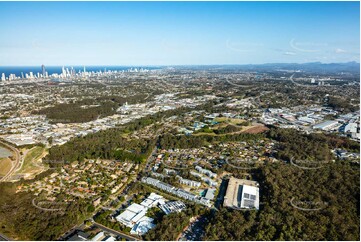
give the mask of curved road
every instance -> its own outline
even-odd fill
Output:
[[[293,78],[295,74],[295,73],[290,76],[290,81],[297,86],[308,87],[309,87],[309,85],[305,85],[297,83],[293,80]]]
[[[230,81],[229,80],[227,76],[226,82],[230,84],[231,85],[238,87],[252,87],[252,85],[244,85],[236,84]]]
[[[5,176],[0,179],[0,181],[5,181],[9,178],[11,177],[11,176],[17,168],[20,162],[20,154],[19,150],[0,140],[0,143],[1,145],[6,147],[12,151],[15,155],[15,165],[13,161],[12,163],[12,167],[11,168]]]
[[[293,78],[295,74],[295,73],[291,75],[290,80],[291,82],[297,86],[306,87],[312,87],[310,88],[318,87],[318,85],[308,85],[300,84],[294,81]]]

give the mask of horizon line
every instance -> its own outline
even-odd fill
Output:
[[[47,65],[43,64],[35,65],[0,65],[0,67],[35,67],[43,65],[46,66],[50,67],[73,66],[84,66],[93,67],[91,66],[98,67],[104,66],[113,67],[159,67],[180,66],[236,66],[255,65],[259,65],[280,64],[300,64],[298,65],[307,64],[311,64],[315,63],[322,64],[343,64],[354,63],[359,64],[361,63],[356,61],[336,62],[325,62],[316,61],[312,62],[270,62],[262,63],[254,64],[256,63],[238,64],[167,64],[153,65],[145,64],[147,65],[137,64],[130,65],[114,64],[92,64],[86,65],[82,64],[68,65],[69,64],[63,65]]]

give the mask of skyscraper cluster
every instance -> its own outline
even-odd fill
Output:
[[[34,75],[34,73],[33,72],[25,73],[25,77],[23,72],[21,72],[21,76],[16,76],[16,74],[10,73],[7,79],[5,73],[2,73],[1,76],[1,81],[3,81],[10,80],[8,81],[19,79],[32,79],[47,78],[49,77],[44,65],[41,66],[42,72],[43,73],[38,73]]]
[[[123,70],[119,71],[115,70],[116,71],[107,70],[106,67],[102,73],[101,69],[100,71],[87,71],[85,65],[82,72],[81,68],[77,73],[73,67],[68,68],[63,66],[60,74],[56,73],[51,73],[53,74],[49,75],[44,65],[41,65],[41,72],[33,73],[34,72],[25,73],[21,72],[21,76],[16,76],[16,74],[10,74],[7,78],[4,72],[1,75],[1,81],[12,80],[30,79],[30,80],[34,79],[49,78],[49,77],[54,78],[60,78],[64,79],[76,77],[90,77],[106,75],[118,73],[131,72],[149,72],[149,70],[147,69],[139,68],[131,68],[125,71]]]

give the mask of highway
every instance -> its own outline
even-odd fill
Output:
[[[237,84],[230,82],[228,78],[227,77],[226,82],[229,83],[231,85],[238,87],[252,87],[252,85],[243,85]]]
[[[290,78],[291,82],[297,86],[308,87],[314,87],[310,85],[305,85],[297,83],[293,80],[293,78],[295,74],[292,74]]]

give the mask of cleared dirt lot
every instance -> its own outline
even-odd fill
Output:
[[[248,133],[252,134],[261,133],[270,129],[263,125],[258,125],[256,126],[250,127],[247,129],[241,132],[244,133]]]

